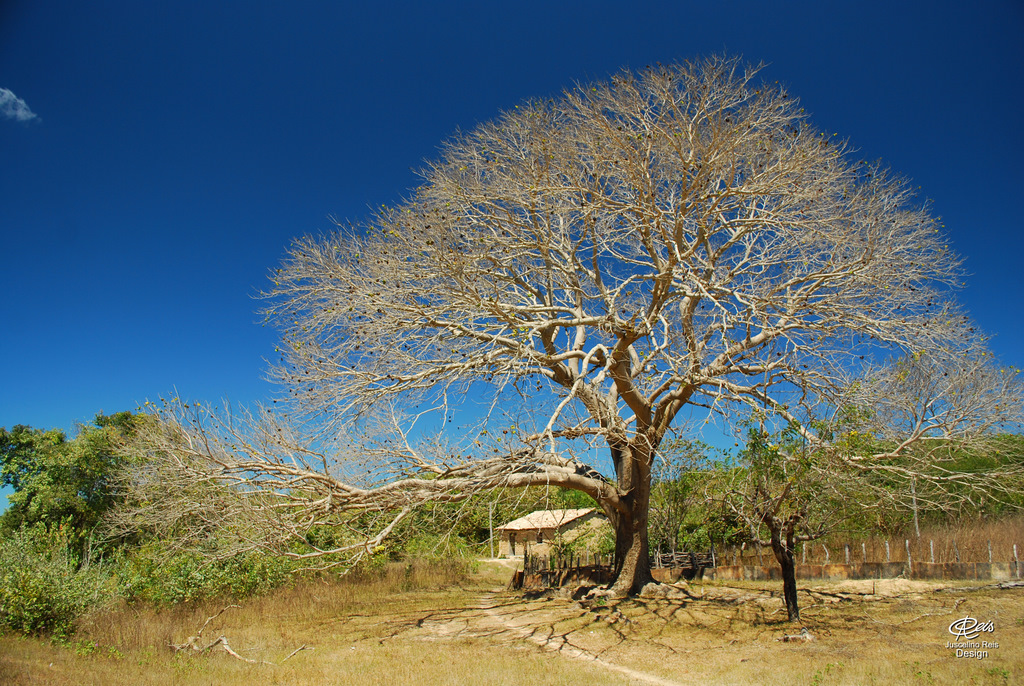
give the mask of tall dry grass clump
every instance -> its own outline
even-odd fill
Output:
[[[342,577],[324,574],[302,578],[262,596],[239,601],[228,596],[170,605],[122,602],[111,608],[92,612],[79,620],[76,638],[79,643],[116,647],[120,651],[164,651],[196,632],[206,620],[230,604],[240,605],[224,614],[224,623],[236,628],[269,624],[286,626],[344,616],[355,608],[365,613],[388,604],[397,595],[450,587],[466,580],[471,571],[471,564],[461,560],[416,560],[402,563],[390,563],[362,569]]]
[[[1015,561],[1014,545],[1016,548],[1016,560],[1024,560],[1024,515],[1014,515],[991,520],[980,518],[959,520],[946,523],[921,526],[919,537],[913,527],[887,535],[838,532],[823,538],[801,544],[796,557],[798,562],[812,564],[845,563],[849,546],[849,559],[850,563],[871,562],[906,562],[908,543],[913,562],[955,563],[960,562],[984,562],[1007,563]],[[776,565],[771,549],[747,545],[742,550],[732,547],[718,551],[721,564]]]

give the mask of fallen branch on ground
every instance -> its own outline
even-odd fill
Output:
[[[944,592],[961,592],[985,590],[1004,590],[1024,587],[1024,580],[1010,580],[979,586],[969,586],[938,589]]]
[[[965,596],[957,599],[952,609],[947,611],[939,612],[925,613],[904,621],[893,624],[893,623],[879,621],[872,618],[871,621],[877,624],[882,624],[888,626],[900,626],[912,623],[924,618],[938,616],[946,616],[956,612],[960,605],[968,599]]]
[[[263,660],[256,660],[244,657],[231,648],[226,637],[222,635],[212,642],[205,646],[200,645],[202,634],[210,623],[230,608],[240,608],[240,605],[227,605],[217,613],[206,620],[195,636],[190,637],[182,644],[168,644],[175,652],[190,651],[197,654],[201,654],[219,647],[226,653],[239,660],[252,664],[280,665],[301,651],[306,650],[313,650],[314,648],[304,644],[293,651],[279,662],[275,663]]]
[[[815,637],[805,628],[802,628],[799,634],[793,635],[785,635],[776,639],[777,641],[786,642],[802,641],[807,642],[814,641]]]

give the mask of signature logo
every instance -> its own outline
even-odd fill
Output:
[[[949,633],[962,639],[968,640],[972,640],[978,637],[982,632],[986,632],[990,633],[994,631],[994,621],[981,622],[969,616],[966,616],[951,623],[948,629]]]

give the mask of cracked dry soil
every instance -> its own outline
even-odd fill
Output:
[[[484,641],[511,648],[531,647],[570,660],[581,660],[622,676],[623,683],[663,685],[701,683],[796,683],[825,670],[835,683],[858,683],[867,676],[888,680],[909,669],[908,676],[921,671],[920,664],[933,664],[940,675],[947,657],[937,652],[952,614],[998,603],[997,594],[1010,592],[1019,608],[1024,590],[916,582],[898,579],[850,583],[816,584],[800,592],[803,624],[813,641],[790,641],[802,628],[787,622],[778,589],[749,586],[700,585],[676,587],[665,597],[660,594],[645,598],[572,600],[567,595],[551,593],[534,599],[499,588],[476,591],[462,607],[416,613],[392,619],[386,640],[440,641]],[[838,678],[845,669],[848,679]]]

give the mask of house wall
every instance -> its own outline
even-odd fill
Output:
[[[507,556],[511,555],[522,556],[525,544],[529,544],[530,551],[539,554],[546,554],[550,543],[559,531],[553,528],[539,529],[542,539],[538,543],[538,529],[529,529],[513,531],[503,531],[499,540],[499,556]],[[511,536],[515,536],[515,548],[513,554],[510,542]],[[573,527],[564,527],[562,531],[568,531]]]

